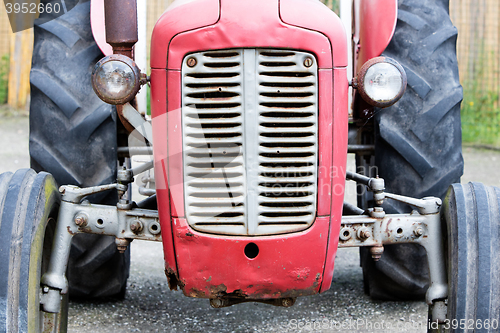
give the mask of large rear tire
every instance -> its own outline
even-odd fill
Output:
[[[63,297],[63,302],[60,313],[55,314],[45,312],[40,309],[40,299],[41,291],[40,280],[43,273],[47,270],[51,252],[60,200],[57,184],[51,175],[44,172],[37,174],[32,169],[22,169],[13,174],[9,172],[0,175],[0,254],[0,320],[0,332],[65,332],[67,324],[67,297]]]
[[[116,182],[117,158],[117,130],[116,115],[114,109],[100,100],[92,90],[90,78],[93,66],[103,56],[95,42],[90,27],[90,1],[71,4],[66,0],[68,7],[75,7],[65,14],[47,22],[42,19],[35,21],[34,33],[35,37],[31,75],[30,144],[31,166],[37,171],[46,171],[51,173],[60,185],[75,185],[83,187]],[[114,237],[85,234],[79,234],[73,238],[67,275],[70,285],[70,296],[86,298],[124,295],[129,269],[130,259],[128,250],[124,255],[117,252]],[[115,204],[117,199],[116,192],[108,192],[88,197],[89,201],[96,203]]]
[[[418,198],[433,196],[443,198],[450,184],[458,182],[463,172],[463,160],[461,152],[461,137],[460,104],[462,97],[462,89],[459,82],[456,49],[457,30],[450,21],[448,0],[400,0],[397,27],[393,38],[383,55],[393,58],[402,64],[408,76],[408,89],[400,101],[391,107],[383,110],[376,110],[375,119],[375,149],[374,160],[379,176],[385,179],[386,191]],[[371,297],[378,299],[393,300],[422,299],[428,287],[428,268],[425,250],[418,245],[405,244],[387,246],[381,259],[377,263],[372,260],[368,249],[361,249],[361,262],[365,279],[365,289]],[[412,208],[398,202],[386,200],[384,210],[388,213],[398,213],[409,212]]]
[[[443,216],[447,224],[448,247],[448,280],[449,288],[447,318],[451,327],[450,332],[462,332],[469,331],[500,332],[500,267],[497,262],[500,257],[500,189],[495,187],[489,187],[479,183],[468,184],[454,184],[450,189],[444,203]],[[455,323],[451,322],[456,319]]]

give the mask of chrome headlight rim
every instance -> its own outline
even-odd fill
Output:
[[[92,86],[94,91],[99,98],[105,102],[109,104],[116,105],[121,105],[125,104],[130,101],[135,97],[139,90],[141,86],[140,81],[141,73],[139,68],[135,62],[130,58],[126,56],[119,54],[114,54],[105,57],[98,61],[95,65],[92,74]],[[114,98],[106,95],[105,91],[105,87],[101,87],[99,83],[97,78],[99,69],[100,69],[109,62],[119,62],[124,64],[129,67],[133,75],[132,89],[130,89],[129,93],[119,98]]]
[[[403,95],[406,89],[407,83],[407,76],[405,71],[403,67],[395,60],[391,58],[382,56],[380,57],[373,58],[364,63],[358,73],[357,77],[353,80],[354,86],[363,99],[369,104],[376,107],[385,108],[391,106],[397,102]],[[381,101],[373,98],[367,93],[365,85],[365,78],[368,71],[370,69],[374,66],[381,63],[385,63],[393,66],[398,70],[401,76],[401,87],[397,94],[393,98],[386,100]]]

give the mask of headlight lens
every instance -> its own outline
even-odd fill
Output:
[[[384,57],[379,57],[370,60],[361,67],[357,81],[357,87],[359,92],[365,101],[370,104],[379,107],[387,107],[392,105],[398,101],[402,96],[406,88],[407,81],[405,72],[401,65],[392,59]]]
[[[133,60],[123,55],[110,55],[100,60],[95,66],[92,75],[92,84],[95,92],[101,99],[107,103],[116,105],[121,104],[125,104],[135,97],[140,87],[140,72],[137,66]]]

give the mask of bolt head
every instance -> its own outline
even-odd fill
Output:
[[[210,305],[214,308],[222,308],[224,305],[222,300],[220,299],[210,299]]]
[[[420,237],[424,234],[424,232],[422,228],[416,228],[414,232],[415,236]]]
[[[304,66],[307,67],[311,67],[313,64],[313,60],[309,57],[307,57],[304,61]]]
[[[75,224],[79,227],[83,227],[87,226],[88,219],[86,215],[80,214],[76,216],[74,220]]]
[[[197,62],[196,58],[192,57],[190,57],[187,61],[188,68],[189,67],[194,67],[197,63]]]

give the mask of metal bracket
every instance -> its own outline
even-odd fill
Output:
[[[152,145],[153,141],[152,126],[150,122],[145,120],[142,116],[134,107],[129,104],[131,103],[127,103],[123,105],[122,115],[137,131],[141,135]]]
[[[87,188],[81,188],[74,186],[62,186],[60,190],[63,195],[48,269],[41,279],[42,289],[41,304],[44,311],[55,313],[60,311],[61,294],[66,294],[68,290],[68,284],[65,274],[69,257],[70,248],[72,237],[78,233],[89,233],[116,236],[118,250],[124,251],[130,242],[135,239],[157,241],[161,241],[161,228],[157,211],[136,208],[128,210],[119,209],[115,206],[98,205],[79,202],[86,196],[111,189],[126,189],[126,185],[118,184],[105,185]]]
[[[357,216],[344,216],[341,223],[339,247],[351,247],[368,246],[375,250],[371,252],[376,256],[381,256],[383,251],[383,245],[391,244],[412,243],[420,244],[427,250],[430,276],[430,286],[426,295],[426,303],[431,304],[437,301],[447,298],[448,289],[445,262],[443,238],[441,227],[441,221],[439,212],[431,214],[422,215],[415,212],[411,214],[402,214],[386,215],[381,218],[372,217],[367,215]],[[439,198],[429,198],[424,201],[435,202]]]

